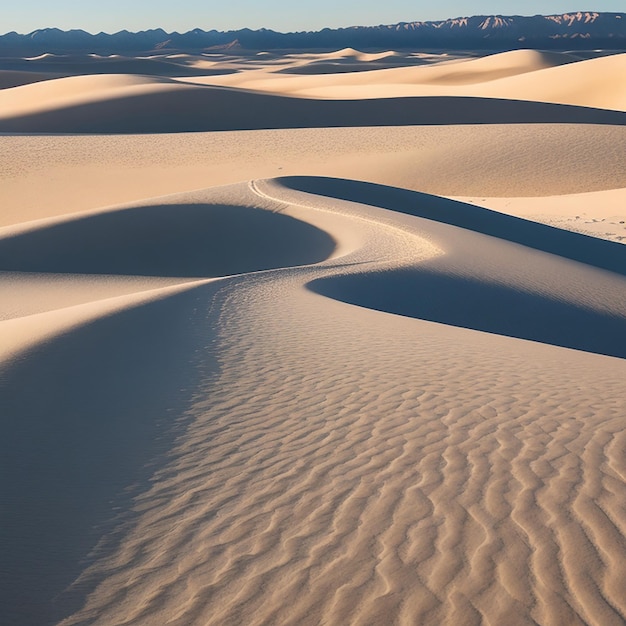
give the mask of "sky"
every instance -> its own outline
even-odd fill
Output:
[[[123,29],[134,31],[160,27],[166,30],[183,32],[195,28],[224,30],[268,28],[284,32],[362,25],[392,24],[403,21],[438,20],[453,17],[483,14],[528,15],[584,11],[626,12],[626,0],[379,0],[375,2],[370,0],[31,0],[6,0],[6,5],[0,11],[0,33],[10,32],[29,33],[38,28],[53,27],[64,29],[80,28],[92,32],[116,32]]]

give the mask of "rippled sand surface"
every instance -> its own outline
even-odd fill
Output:
[[[7,624],[111,625],[360,624],[622,624],[626,618],[626,388],[626,237],[625,104],[617,76],[625,61],[622,54],[586,59],[527,51],[455,58],[403,53],[368,54],[347,50],[327,54],[166,57],[125,60],[43,58],[27,72],[19,64],[0,72],[0,219],[0,520],[0,605]]]

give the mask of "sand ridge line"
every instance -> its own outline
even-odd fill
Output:
[[[312,181],[311,184],[323,184],[330,189],[330,193],[324,191],[324,186],[319,190],[323,196],[306,194],[293,188],[289,189],[284,184],[292,179],[257,182],[248,187],[252,193],[261,184],[272,191],[271,195],[263,190],[264,198],[270,202],[266,208],[273,213],[276,211],[277,201],[280,208],[285,201],[307,209],[303,212],[291,212],[290,216],[310,224],[331,235],[333,239],[332,247],[334,251],[330,257],[326,254],[324,258],[336,258],[354,251],[357,255],[353,258],[360,263],[378,264],[379,272],[384,266],[388,270],[392,270],[427,260],[431,262],[429,271],[432,271],[432,262],[437,254],[442,254],[442,250],[446,250],[463,259],[463,253],[459,254],[459,249],[467,246],[464,242],[462,246],[458,245],[469,236],[462,231],[451,239],[449,234],[456,233],[455,228],[451,228],[445,224],[435,224],[429,220],[405,216],[396,212],[389,212],[361,204],[352,205],[336,198],[337,191],[331,186],[339,183],[353,187],[356,193],[355,199],[362,203],[364,198],[369,200],[369,195],[374,194],[371,190],[362,195],[359,190],[368,186],[362,183],[347,181],[338,181],[319,179],[303,179]],[[463,280],[478,280],[482,282],[486,279],[497,289],[510,288],[514,284],[516,292],[521,289],[520,293],[533,293],[541,297],[555,298],[561,303],[572,303],[572,293],[580,293],[582,289],[575,280],[567,286],[560,285],[548,278],[547,274],[540,280],[530,274],[526,277],[518,272],[497,278],[490,261],[483,261],[484,268],[479,270],[480,264],[470,267],[465,259],[460,265],[455,265],[456,261],[447,269],[443,270],[444,276],[455,276]],[[608,280],[615,280],[599,273],[595,281],[598,286],[592,290],[585,288],[589,293],[585,294],[579,302],[578,307],[584,302],[584,308],[589,311],[593,310],[600,314],[619,314],[619,302],[620,282],[610,289],[605,289],[601,286]],[[184,202],[190,203],[197,202],[196,198],[219,198],[219,194],[231,194],[231,190],[227,188],[222,191],[201,192],[180,196],[172,196],[168,202],[165,198],[163,208],[166,216],[174,215],[173,211],[176,206],[176,219],[179,223],[184,214],[181,210],[186,206]],[[414,204],[418,215],[420,210],[428,210],[430,219],[437,219],[437,203],[446,202],[442,199],[414,194],[410,197],[395,198],[398,210],[407,210],[403,206],[409,201],[410,206]],[[92,268],[90,271],[107,269],[107,273],[112,273],[108,267],[100,267],[98,257],[91,259],[79,250],[77,254],[59,262],[66,265],[60,265],[59,269],[67,269],[74,267]],[[355,218],[361,221],[366,220],[371,231],[372,225],[378,233],[368,246],[364,248],[364,241],[354,234],[354,222]],[[178,268],[174,275],[181,275],[195,273],[200,276],[206,276],[211,269],[209,264],[204,272],[204,268],[198,265],[194,267],[189,265],[187,273]],[[241,273],[245,271],[258,271],[262,269],[255,264],[250,266],[238,268],[223,268],[220,275]],[[391,227],[389,244],[379,237],[381,224]],[[198,204],[198,211],[194,208],[195,213],[199,216],[203,216],[209,208],[213,211],[216,207],[215,200],[211,200],[212,204],[205,208]],[[535,261],[529,261],[536,255],[531,250],[523,253],[531,256],[523,263],[531,269],[541,258],[540,254]],[[118,254],[122,273],[142,273],[133,269],[126,267],[123,255]],[[319,209],[323,207],[325,201],[327,205],[325,212],[330,219],[314,220],[313,216],[319,213]],[[157,215],[154,208],[135,207],[144,211],[153,223]],[[393,194],[397,195],[401,191],[379,187],[376,193],[384,191],[386,196],[391,198]],[[294,263],[295,257],[274,262],[280,265],[300,265],[303,263]],[[582,272],[578,280],[587,280],[584,276],[585,272],[597,274],[597,270],[581,268],[578,273]],[[224,218],[237,210],[235,206],[226,206],[222,212]],[[503,222],[492,234],[501,236],[508,226]],[[81,230],[81,239],[86,241],[85,227],[79,219],[76,224]],[[459,205],[453,208],[457,212],[461,209],[471,212],[477,210],[467,206]],[[119,216],[131,216],[134,208],[119,211]],[[331,214],[347,215],[349,222],[338,220]],[[496,213],[487,217],[495,224],[501,220]],[[255,215],[262,217],[264,212],[246,213],[248,221]],[[426,276],[418,266],[419,281],[423,280]],[[176,245],[184,245],[188,250],[190,242],[181,240]],[[48,251],[46,257],[48,266],[54,262]],[[18,247],[26,245],[28,238],[23,243],[19,238],[15,243]],[[35,258],[31,252],[28,257],[29,263],[37,262]],[[202,246],[206,246],[205,235],[200,232]],[[238,240],[242,234],[239,227],[235,225]],[[440,215],[444,216],[448,208],[442,206],[438,210],[443,211]],[[166,269],[171,276],[171,268],[164,268],[158,273],[162,275]],[[549,248],[545,250],[558,253],[559,248]],[[546,234],[555,239],[558,231]],[[95,224],[98,233],[102,233],[102,226]],[[533,245],[530,224],[529,229],[530,245]],[[243,205],[250,203],[243,195],[242,200]],[[509,244],[505,241],[497,244],[505,247]],[[613,293],[615,297],[607,299],[607,293]],[[246,187],[240,185],[241,191],[236,193],[242,193]],[[255,226],[252,231],[255,238],[257,231]],[[472,258],[468,247],[467,259]],[[114,212],[106,212],[107,215],[118,215]],[[394,202],[388,205],[382,204],[392,209]],[[311,205],[318,210],[311,213]],[[406,277],[409,281],[413,280],[408,273]],[[319,258],[311,258],[310,261],[319,261]],[[568,262],[565,258],[562,262],[566,266]],[[428,204],[433,205],[433,209],[428,209]],[[551,282],[550,286],[546,287],[546,281]],[[40,234],[47,238],[45,231]],[[463,220],[471,220],[471,215]],[[128,224],[123,228],[128,232]],[[590,243],[596,243],[600,246],[599,242],[594,242],[590,239]],[[155,272],[156,265],[150,271]],[[387,250],[382,257],[382,250]],[[224,238],[223,234],[219,235],[220,239]],[[85,265],[87,257],[89,265]],[[236,185],[232,190],[239,189]],[[362,251],[358,253],[359,245]],[[446,267],[445,261],[441,267]],[[433,280],[438,280],[433,274]],[[539,237],[538,231],[534,236]],[[350,199],[349,195],[343,199]],[[196,220],[193,212],[191,216]],[[439,268],[435,272],[442,272]],[[358,301],[360,296],[355,295]],[[136,237],[132,235],[133,242]],[[288,218],[286,213],[283,218]],[[224,226],[229,222],[223,222]],[[453,243],[441,243],[449,241]],[[436,313],[437,317],[442,313]],[[461,266],[465,267],[460,271]],[[420,209],[421,204],[424,208]]]
[[[564,260],[455,226],[339,199],[330,181],[314,179],[318,194],[305,193],[283,179],[252,182],[169,198],[178,215],[185,202],[255,207],[269,215],[276,209],[324,230],[339,244],[347,234],[354,238],[340,265],[330,259],[305,267],[246,273],[219,282],[219,307],[210,284],[189,291],[185,306],[196,310],[189,324],[200,359],[215,360],[218,368],[200,376],[185,414],[188,421],[136,503],[138,509],[116,545],[85,571],[77,588],[93,589],[83,608],[63,623],[148,623],[165,619],[207,624],[256,623],[280,618],[299,623],[339,623],[392,614],[398,623],[453,621],[464,610],[476,618],[507,619],[515,612],[553,623],[593,612],[609,620],[624,612],[613,584],[582,595],[578,576],[565,580],[542,563],[578,543],[578,535],[558,533],[553,522],[553,499],[569,511],[569,524],[582,524],[571,502],[585,474],[567,472],[592,437],[603,437],[602,458],[591,477],[606,510],[614,510],[615,485],[605,486],[613,464],[621,468],[620,454],[603,452],[620,428],[619,392],[624,361],[384,313],[323,297],[307,288],[312,280],[345,278],[343,298],[370,269],[438,273],[433,289],[399,289],[405,300],[433,299],[448,275],[468,275],[487,284],[495,278],[518,289],[556,293],[575,302],[582,296],[567,285],[593,285],[592,301],[609,307],[624,301],[618,284]],[[110,319],[120,331],[99,348],[104,363],[146,318],[141,307]],[[613,517],[586,519],[603,538],[586,544],[589,552],[620,548]],[[86,357],[78,346],[100,334],[96,325],[79,328],[42,348],[54,351],[73,345],[79,360]],[[594,557],[593,577],[613,580],[619,564]],[[590,408],[580,385],[582,371],[601,393]],[[163,323],[179,310],[176,299],[162,300],[169,312]],[[568,480],[554,485],[545,480],[562,471]],[[55,380],[71,373],[69,362],[55,371]],[[94,382],[81,379],[87,398]],[[393,198],[394,189],[380,188],[384,197]],[[18,366],[35,367],[32,355]],[[415,194],[421,203],[441,200]],[[431,255],[436,244],[445,254]],[[286,608],[284,596],[296,599]],[[369,292],[385,296],[378,286]]]
[[[626,349],[614,339],[624,332],[626,281],[623,275],[623,258],[626,253],[621,246],[519,220],[512,221],[496,213],[476,215],[477,209],[471,205],[451,204],[446,199],[354,181],[335,179],[293,177],[264,182],[272,191],[271,197],[285,201],[285,193],[294,192],[286,201],[301,204],[304,197],[314,204],[326,201],[336,210],[369,214],[380,222],[397,220],[398,225],[434,246],[433,253],[424,255],[423,244],[411,239],[398,242],[387,259],[378,256],[377,247],[383,243],[371,238],[368,245],[371,251],[360,257],[371,262],[308,284],[315,292],[354,304],[392,313],[621,357],[626,356]],[[594,338],[581,339],[588,324],[603,328]],[[493,316],[489,302],[498,301],[498,315]],[[567,328],[556,322],[567,318]],[[503,267],[499,258],[507,258],[509,262]],[[429,293],[429,298],[419,298],[419,293]],[[479,229],[471,226],[473,221],[482,225]]]
[[[90,294],[88,302],[62,307],[39,313],[34,313],[0,321],[0,364],[4,367],[10,366],[13,361],[21,358],[41,345],[56,339],[103,318],[116,315],[123,311],[143,306],[150,303],[165,299],[206,284],[216,279],[188,281],[159,288],[146,288],[124,295],[99,298],[97,294]]]
[[[626,111],[619,108],[587,106],[585,102],[549,101],[540,97],[525,99],[520,94],[478,93],[458,93],[392,94],[384,84],[368,98],[357,93],[353,98],[333,88],[336,98],[313,97],[306,94],[284,94],[217,85],[196,85],[161,79],[93,75],[46,81],[0,91],[0,132],[39,133],[128,134],[327,127],[415,125],[519,123],[587,123],[617,125],[626,125]]]
[[[179,443],[170,467],[164,468],[140,501],[145,512],[110,561],[100,563],[89,573],[99,584],[83,611],[64,622],[71,625],[87,618],[96,624],[114,620],[146,625],[157,616],[193,623],[344,623],[392,615],[397,624],[454,622],[462,614],[476,624],[485,619],[553,622],[588,620],[589,611],[611,621],[625,611],[614,593],[598,584],[591,596],[579,596],[580,579],[564,580],[554,568],[542,569],[544,556],[577,552],[573,535],[559,533],[551,518],[551,500],[557,498],[574,527],[585,523],[571,510],[573,500],[587,479],[566,469],[581,462],[579,454],[591,439],[620,431],[619,382],[623,361],[446,327],[346,306],[302,289],[303,278],[323,268],[298,271],[240,277],[226,295],[219,324],[220,380],[208,383],[196,400],[193,425]],[[622,462],[603,451],[603,462],[592,467],[602,486],[601,497],[615,507],[607,486],[612,464]],[[582,401],[583,370],[602,391],[592,407]],[[615,578],[614,564],[605,563],[592,576]],[[595,530],[615,539],[606,521],[594,520]],[[591,608],[600,597],[610,598],[600,609]],[[119,602],[120,588],[134,601]],[[558,484],[545,480],[554,474],[565,478]],[[375,358],[363,359],[364,349],[372,350]]]
[[[357,221],[377,228],[384,227],[393,233],[393,238],[400,243],[394,247],[392,262],[399,265],[409,260],[414,262],[418,258],[415,250],[420,249],[419,258],[432,257],[444,253],[426,237],[417,234],[414,228],[404,223],[397,214],[388,217],[385,210],[372,210],[367,205],[357,204],[353,207],[350,203],[338,198],[331,198],[330,203],[324,201],[322,196],[296,191],[281,184],[281,179],[250,180],[250,189],[257,195],[281,206],[302,208],[308,211],[301,216],[307,215],[311,221],[311,211],[348,216],[351,222]],[[356,246],[364,246],[364,241],[354,235],[352,228],[344,228],[336,234],[337,249],[329,260],[342,257],[353,251]],[[369,263],[380,263],[382,259],[369,254]],[[318,224],[328,227],[327,223],[323,220]]]
[[[272,69],[250,73],[243,73],[211,78],[205,84],[220,84],[266,91],[270,93],[332,99],[357,99],[383,97],[467,96],[528,100],[621,110],[626,106],[625,93],[612,78],[622,72],[626,63],[626,54],[617,54],[584,60],[566,55],[526,50],[518,50],[483,57],[440,62],[433,65],[376,69],[367,72],[323,73],[308,75],[279,74]],[[199,79],[182,79],[194,81]]]
[[[235,203],[221,205],[212,201],[211,191],[204,190],[144,202],[35,221],[5,228],[0,239],[0,287],[7,293],[2,303],[2,317],[13,317],[0,323],[4,365],[37,346],[105,317],[209,283],[214,278],[283,266],[295,266],[325,259],[335,247],[332,239],[320,230],[301,221]],[[247,256],[227,254],[234,242],[246,249]],[[286,237],[294,241],[291,246],[278,246]],[[258,237],[260,227],[267,235]]]
[[[332,195],[337,192],[329,186],[330,194],[324,191],[321,196],[304,193],[288,183],[290,179],[279,180],[250,181],[247,187],[250,192],[268,202],[268,210],[265,214],[283,215],[283,219],[296,218],[330,235],[328,253],[319,258],[311,258],[307,263],[294,263],[294,258],[277,259],[271,262],[283,266],[289,265],[292,269],[325,260],[327,266],[331,260],[341,258],[350,265],[366,263],[377,266],[378,270],[393,271],[418,264],[415,279],[424,280],[422,265],[428,259],[430,271],[438,264],[434,260],[446,250],[458,256],[459,243],[456,239],[459,235],[454,235],[453,243],[441,245],[449,238],[448,232],[452,233],[456,230],[444,224],[434,224],[421,218],[416,219],[382,209],[370,207],[363,204],[351,204],[344,201],[351,196],[346,196],[343,201]],[[33,246],[29,241],[35,235],[40,241],[35,248],[39,248],[45,253],[46,263],[49,270],[54,270],[55,262],[59,265],[55,271],[67,271],[111,274],[115,273],[134,274],[141,274],[140,268],[126,267],[123,255],[117,254],[122,265],[112,268],[101,266],[101,256],[106,250],[97,251],[95,256],[89,250],[90,244],[73,252],[66,249],[63,253],[71,255],[56,262],[53,255],[61,248],[59,243],[66,240],[63,228],[69,225],[73,229],[70,233],[72,241],[78,239],[74,230],[79,229],[82,243],[89,241],[89,218],[112,217],[128,219],[137,210],[146,211],[146,207],[136,206],[135,207],[89,212],[89,216],[82,215],[75,218],[67,217],[28,224],[24,233],[15,237],[14,228],[7,229],[14,237],[5,237],[0,248],[0,256],[4,256],[9,261],[24,247],[32,250]],[[460,274],[454,263],[442,272],[444,276],[458,276],[464,280],[487,280],[503,287],[514,285],[523,292],[559,298],[564,303],[571,302],[571,289],[576,293],[582,289],[574,282],[567,290],[555,283],[548,288],[541,283],[546,281],[547,275],[539,283],[535,277],[529,282],[518,273],[512,281],[512,276],[497,278],[492,269],[480,270],[476,275],[464,260],[465,268]],[[603,291],[602,286],[594,290],[595,296],[584,296],[585,307],[602,314],[620,315],[614,298],[608,300],[601,294],[612,293],[620,294],[620,283],[611,289]],[[194,207],[193,203],[185,206],[184,201],[193,202],[204,195],[201,191],[181,196],[173,196],[168,199],[161,199],[164,203],[165,215],[173,215],[172,211],[176,210],[176,219],[179,223],[184,213],[180,211],[186,206]],[[150,270],[157,275],[181,276],[194,273],[199,277],[209,276],[210,264],[204,270],[204,266],[186,266],[187,273],[182,266],[172,273],[171,268],[164,268],[160,271],[154,267]],[[271,269],[256,266],[256,260],[253,265],[244,267],[221,268],[219,275],[223,276],[262,271]],[[354,219],[368,225],[369,232],[378,231],[377,237],[367,244],[361,235],[355,234]],[[35,265],[22,267],[18,264],[14,269],[32,271],[38,268],[37,257],[29,253],[27,262]],[[411,202],[428,204],[443,200],[441,199],[423,197],[416,194]],[[227,227],[228,221],[224,222],[225,217],[240,209],[233,205],[222,209],[222,226]],[[209,205],[205,208],[198,204],[197,216],[202,216],[215,210],[217,205]],[[385,243],[380,239],[381,225],[390,230],[390,243]],[[157,214],[154,208],[148,207],[146,215],[152,222]],[[211,194],[230,194],[229,189],[219,192],[204,192],[205,197],[212,198]],[[390,305],[392,312],[408,313],[410,309],[395,311],[395,304],[383,305],[383,308]],[[202,230],[208,226],[193,221],[194,229]],[[600,285],[611,278],[599,275],[596,281]],[[181,238],[175,245],[183,245],[189,250],[189,242]],[[91,299],[106,302],[110,300],[95,294]],[[247,213],[250,219],[254,215],[263,216],[264,211]],[[96,221],[94,225],[98,233],[102,233],[102,225]],[[352,297],[357,299],[353,302],[360,302],[359,287]],[[321,212],[328,216],[319,220],[312,217]],[[360,183],[343,181],[358,190]],[[413,278],[404,270],[409,285]],[[200,233],[203,247],[206,243],[204,234]],[[328,184],[336,185],[342,181],[333,181],[329,179]],[[434,315],[438,317],[441,313],[430,312],[426,315]],[[343,215],[345,219],[337,221],[337,215]],[[355,198],[362,202],[360,191]],[[138,236],[131,234],[131,240],[136,241]],[[525,261],[526,266],[532,267],[533,263]],[[237,238],[241,238],[241,231],[237,230]],[[374,308],[379,308],[380,304],[373,303]],[[293,211],[297,207],[306,211]],[[508,245],[505,241],[497,245]],[[441,268],[447,267],[445,260]],[[166,245],[157,241],[158,246]],[[128,232],[128,224],[123,228]],[[465,239],[469,234],[461,234]],[[242,192],[245,186],[239,185]],[[256,238],[256,225],[253,229]],[[388,195],[394,191],[389,188]],[[387,251],[381,256],[382,249]],[[114,230],[119,230],[118,226],[114,226]],[[168,270],[168,274],[163,274],[164,270]],[[61,306],[60,311],[68,307]],[[468,205],[465,210],[472,210]],[[493,220],[498,217],[494,213]],[[484,267],[489,268],[490,262]],[[209,227],[214,222],[208,222]],[[223,234],[218,236],[223,240]],[[311,214],[312,206],[315,210]],[[59,227],[62,229],[56,234]],[[437,269],[437,273],[443,270]]]

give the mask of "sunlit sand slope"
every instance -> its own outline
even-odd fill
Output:
[[[478,202],[490,197],[505,197],[495,209],[505,205],[508,197],[521,197],[513,213],[524,215],[547,212],[529,210],[524,198],[602,191],[615,191],[611,215],[626,221],[626,203],[620,199],[626,184],[622,145],[626,142],[626,126],[577,125],[527,125],[491,124],[459,126],[303,129],[209,133],[114,136],[11,136],[0,138],[6,149],[0,151],[0,204],[0,224],[5,225],[189,190],[254,178],[294,175],[340,176],[436,194],[474,197]],[[580,197],[560,207],[564,216],[587,215],[590,220],[605,217],[606,200]]]
[[[554,67],[526,71],[498,79],[502,72],[478,73],[486,80],[475,83],[451,86],[436,76],[419,78],[419,72],[438,68],[399,68],[342,74],[318,75],[311,77],[284,77],[275,82],[261,83],[253,71],[253,82],[214,78],[207,84],[190,83],[172,78],[114,74],[64,77],[0,90],[0,132],[89,133],[144,133],[250,129],[431,124],[514,123],[582,123],[625,124],[626,94],[621,83],[611,78],[624,72],[626,56],[617,55]],[[485,64],[491,69],[495,62],[483,59],[464,63]],[[464,62],[445,66],[463,73]]]
[[[231,88],[191,85],[172,80],[124,76],[78,76],[41,82],[0,91],[0,132],[64,133],[164,133],[221,130],[246,130],[270,128],[321,128],[331,126],[375,126],[423,124],[560,123],[626,124],[626,113],[568,105],[510,99],[457,96],[429,96],[414,98],[403,96],[388,98],[384,92],[377,98],[320,100],[254,92]]]
[[[13,469],[6,499],[14,503],[8,527],[13,537],[8,557],[17,574],[2,587],[10,616],[47,617],[53,596],[58,617],[76,611],[62,624],[245,623],[471,623],[619,623],[623,617],[623,552],[623,391],[626,321],[626,280],[621,272],[599,267],[606,256],[624,262],[626,247],[572,234],[573,253],[557,231],[531,225],[522,244],[513,219],[485,213],[474,228],[454,222],[455,210],[481,211],[415,193],[402,209],[397,190],[331,179],[294,178],[230,187],[11,229],[0,241],[5,269],[42,271],[35,257],[20,255],[20,250],[41,250],[56,271],[138,273],[135,257],[114,234],[104,237],[118,254],[70,247],[69,241],[90,241],[91,232],[113,219],[118,232],[131,232],[138,251],[151,244],[150,215],[190,215],[180,232],[161,234],[181,251],[194,248],[194,232],[202,226],[209,237],[206,252],[184,262],[170,253],[171,271],[159,266],[159,275],[211,276],[213,246],[222,246],[220,272],[239,276],[142,290],[113,298],[94,284],[91,302],[0,322],[14,349],[5,354],[2,373],[4,411],[23,417],[4,440],[3,460]],[[249,211],[260,242],[281,232],[299,245],[276,260],[273,251],[226,243],[244,227],[224,209]],[[103,538],[88,567],[68,593],[57,596],[80,570],[80,553],[99,536]],[[63,525],[65,517],[102,523],[113,506],[121,507],[119,519],[93,532],[82,524]],[[37,516],[19,497],[39,492]],[[570,258],[586,247],[596,253],[584,262]],[[126,497],[119,489],[131,479],[139,483]],[[81,452],[68,458],[62,440]],[[54,394],[71,383],[75,394]],[[115,447],[116,468],[105,461]],[[402,212],[379,208],[393,201]],[[61,529],[50,539],[49,523]]]
[[[236,73],[219,77],[209,77],[202,83],[228,85],[277,93],[322,98],[346,98],[350,99],[419,96],[446,96],[515,99],[622,110],[626,109],[626,88],[618,78],[626,69],[626,54],[617,54],[582,60],[569,55],[526,50],[518,50],[475,59],[459,59],[404,67],[380,69],[364,72],[345,72],[329,74],[300,71],[304,75],[296,76],[269,68],[255,72]],[[196,77],[187,79],[195,83],[201,80]]]

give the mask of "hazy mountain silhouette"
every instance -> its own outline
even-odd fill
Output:
[[[222,49],[231,45],[239,49],[255,50],[272,49],[335,49],[349,47],[364,49],[397,48],[446,49],[475,49],[498,50],[521,48],[564,49],[626,49],[626,13],[575,12],[555,15],[526,17],[520,16],[477,16],[425,22],[405,22],[392,25],[363,26],[307,32],[281,33],[266,29],[225,31],[195,29],[185,33],[168,33],[160,28],[133,33],[125,30],[112,34],[103,33],[91,34],[82,30],[63,31],[55,28],[40,29],[25,35],[12,32],[0,36],[0,55],[7,56],[39,55],[45,53],[65,54],[88,53],[100,54],[179,51],[198,52]]]

